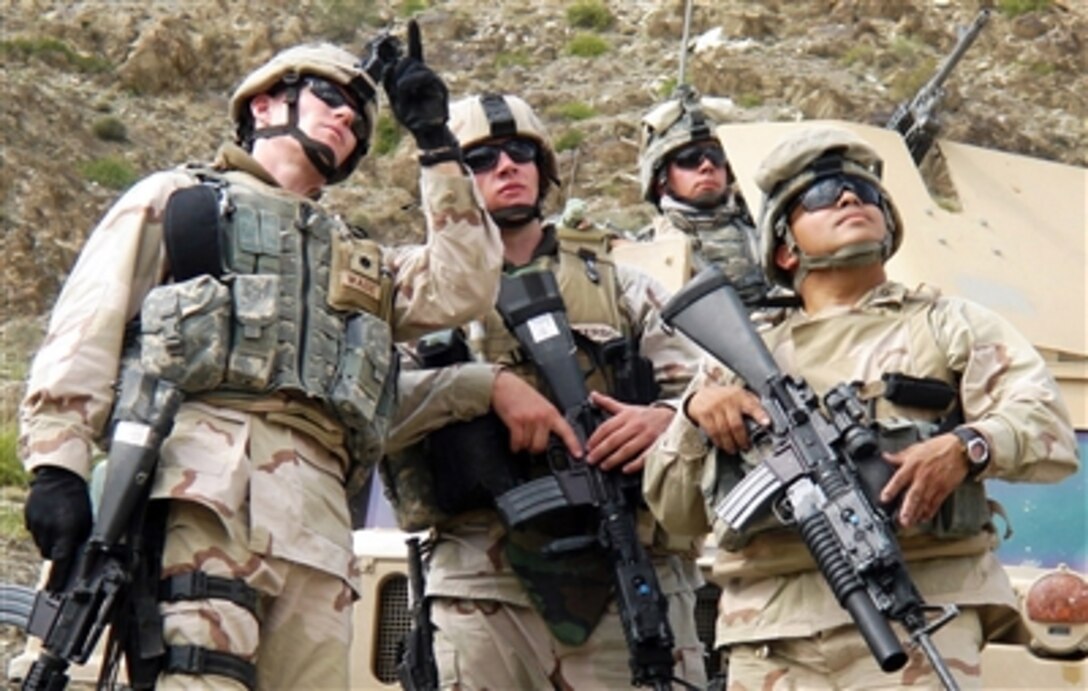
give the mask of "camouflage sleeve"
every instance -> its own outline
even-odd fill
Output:
[[[643,472],[643,493],[648,506],[658,522],[671,534],[698,537],[710,532],[711,524],[703,487],[713,482],[713,463],[708,462],[712,457],[712,447],[706,438],[684,414],[678,413],[652,447],[647,456]],[[692,380],[681,398],[685,399],[699,389],[706,381],[706,374],[701,371]]]
[[[134,186],[116,202],[92,232],[63,287],[53,309],[42,346],[33,359],[25,396],[20,409],[20,449],[26,469],[31,470],[41,465],[61,466],[87,478],[96,440],[103,431],[112,402],[126,323],[138,313],[144,297],[165,274],[162,247],[162,213],[167,199],[174,190],[192,183],[190,177],[180,172],[164,172],[150,176]]]
[[[391,248],[387,253],[387,266],[395,275],[394,326],[397,341],[407,341],[432,331],[464,323],[482,315],[495,304],[497,297],[503,250],[498,230],[484,210],[471,178],[466,175],[451,175],[424,167],[421,174],[423,209],[428,225],[428,244]]]
[[[617,272],[625,308],[631,317],[639,336],[639,352],[653,362],[656,379],[661,388],[661,401],[677,409],[680,395],[691,380],[702,356],[701,352],[693,343],[680,333],[670,334],[665,332],[659,310],[671,296],[663,285],[648,275],[631,267],[617,264]]]
[[[386,448],[390,453],[419,442],[427,435],[453,422],[468,420],[487,413],[491,405],[491,396],[494,380],[501,367],[483,363],[468,363],[435,369],[403,370],[398,379],[398,407]]]
[[[991,448],[991,464],[984,475],[1010,481],[1055,482],[1075,472],[1078,468],[1077,445],[1069,414],[1052,374],[1032,344],[1001,316],[979,305],[951,297],[945,297],[936,302],[930,316],[933,330],[946,351],[951,369],[962,374],[960,391],[965,421],[987,438]]]

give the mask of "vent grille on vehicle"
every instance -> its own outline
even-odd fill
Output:
[[[397,682],[396,668],[398,651],[403,638],[411,628],[411,621],[408,603],[408,581],[406,575],[396,574],[384,580],[379,587],[378,633],[374,658],[374,675],[383,682],[391,684]]]

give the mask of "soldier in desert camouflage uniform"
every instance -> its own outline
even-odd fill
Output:
[[[1016,618],[1013,589],[993,552],[998,540],[982,480],[1056,482],[1078,469],[1075,438],[1055,382],[1032,345],[999,316],[978,305],[925,287],[912,290],[887,279],[883,265],[903,241],[902,220],[880,181],[881,158],[868,144],[847,130],[823,127],[798,130],[779,143],[759,168],[757,182],[766,195],[760,220],[766,273],[772,281],[797,290],[804,304],[762,335],[783,372],[805,378],[819,397],[837,383],[858,381],[880,427],[882,447],[895,472],[882,491],[881,502],[898,501],[899,540],[913,580],[927,603],[959,605],[962,613],[936,633],[933,640],[961,688],[980,687],[980,650],[985,641]],[[769,421],[757,398],[717,363],[709,363],[685,393],[684,416],[678,416],[648,458],[644,486],[650,506],[667,529],[694,535],[713,528],[722,546],[713,569],[723,585],[716,642],[729,648],[729,689],[844,688],[941,688],[936,673],[917,649],[904,669],[892,675],[882,673],[857,630],[816,569],[795,529],[768,518],[743,536],[729,532],[710,510],[759,459],[735,455],[750,444],[742,416]],[[921,408],[922,398],[907,402],[880,387],[886,372],[945,382],[959,396],[958,415],[944,428],[934,423],[956,411]]]
[[[639,232],[639,240],[651,240],[681,234],[690,240],[693,268],[696,272],[708,263],[719,266],[735,287],[745,304],[751,304],[765,295],[767,286],[758,263],[758,235],[744,200],[740,194],[722,143],[715,131],[716,126],[723,123],[727,102],[720,98],[702,97],[690,86],[683,86],[674,97],[654,107],[642,118],[639,164],[639,177],[643,198],[654,205],[659,212],[648,227]]]
[[[316,203],[324,185],[347,179],[368,149],[377,115],[377,69],[369,74],[356,56],[329,44],[304,44],[279,53],[242,81],[229,102],[239,144],[225,144],[212,164],[187,166],[151,175],[127,191],[93,231],[56,304],[44,344],[35,358],[21,412],[21,449],[33,478],[26,508],[27,525],[45,557],[64,564],[88,532],[91,519],[86,487],[94,445],[105,434],[119,368],[131,360],[182,388],[186,397],[164,446],[152,491],[153,505],[166,506],[159,609],[168,653],[158,684],[162,688],[347,688],[352,605],[357,588],[346,492],[348,478],[372,467],[384,441],[395,393],[392,342],[472,318],[494,304],[501,261],[500,237],[482,209],[449,128],[447,88],[416,52],[385,65],[385,89],[397,119],[412,132],[420,149],[422,198],[430,239],[426,246],[383,248]]]
[[[595,549],[551,559],[539,556],[531,531],[506,532],[494,508],[485,502],[467,506],[454,487],[465,487],[464,476],[484,458],[499,456],[510,472],[540,473],[550,434],[560,438],[571,455],[582,456],[580,443],[558,409],[538,389],[534,366],[520,358],[517,344],[495,311],[468,331],[476,362],[402,373],[402,417],[390,443],[399,446],[426,441],[383,461],[381,468],[403,529],[433,528],[433,547],[426,588],[436,632],[434,646],[440,686],[449,689],[612,689],[631,685],[628,652],[612,588],[612,574]],[[502,230],[507,273],[534,267],[555,272],[572,328],[586,339],[578,346],[585,370],[603,344],[626,338],[643,358],[648,388],[662,391],[639,404],[618,401],[618,363],[597,361],[587,382],[594,403],[611,416],[588,440],[588,460],[612,471],[638,472],[643,453],[673,417],[675,409],[665,402],[684,388],[699,357],[687,341],[663,333],[657,308],[666,297],[664,289],[645,274],[610,262],[606,233],[561,227],[541,221],[541,202],[549,186],[557,183],[557,160],[541,123],[522,98],[493,94],[461,100],[451,107],[451,122],[488,209]],[[675,674],[699,687],[705,686],[704,663],[694,621],[695,589],[702,583],[693,560],[695,544],[668,538],[643,511],[639,523],[640,540],[649,547],[668,606],[674,640]]]

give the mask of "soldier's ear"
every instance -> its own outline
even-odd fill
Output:
[[[278,100],[267,94],[258,94],[251,99],[248,106],[256,127],[259,128],[269,124],[272,118],[274,105],[278,103]]]
[[[775,264],[779,267],[788,272],[792,272],[799,264],[799,257],[784,243],[780,243],[775,250]]]

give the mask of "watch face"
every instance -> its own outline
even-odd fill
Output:
[[[987,443],[982,438],[974,438],[966,443],[967,454],[968,458],[972,464],[976,464],[985,463],[988,458],[989,452]]]

